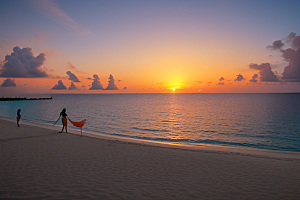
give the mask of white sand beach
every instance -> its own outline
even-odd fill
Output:
[[[27,123],[21,120],[19,128],[13,120],[0,118],[0,199],[85,199],[300,199],[300,153],[272,152],[268,154],[269,151],[249,150],[241,151],[237,149],[228,151],[224,148],[201,147],[194,149],[175,148],[171,145],[151,145],[151,143],[140,143],[111,138],[94,138],[84,134],[82,138],[78,134],[68,133],[57,133],[62,129],[58,126],[50,128]]]

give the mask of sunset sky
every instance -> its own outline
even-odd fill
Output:
[[[109,1],[105,0],[0,0],[0,96],[18,96],[30,94],[77,93],[240,93],[282,92],[300,92],[300,0],[213,0],[208,1],[194,0],[113,0]]]

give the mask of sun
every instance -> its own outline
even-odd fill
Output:
[[[173,91],[177,90],[175,89],[177,88],[172,88]]]

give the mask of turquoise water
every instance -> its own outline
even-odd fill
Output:
[[[62,109],[66,107],[68,116],[74,121],[79,121],[87,119],[84,129],[92,132],[148,140],[189,144],[213,144],[225,146],[246,147],[263,149],[300,152],[300,94],[86,94],[74,95],[52,95],[53,100],[22,101],[14,101],[0,102],[0,116],[15,118],[17,109],[22,109],[21,114],[23,119],[36,122],[52,124],[56,121]]]

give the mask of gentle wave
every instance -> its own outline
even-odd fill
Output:
[[[53,95],[53,100],[41,101],[26,101],[0,102],[0,116],[15,118],[16,110],[21,108],[22,119],[49,124],[53,124],[57,119],[62,108],[66,108],[69,117],[74,121],[79,121],[83,119],[87,119],[84,130],[100,133],[131,138],[166,142],[190,144],[212,144],[226,146],[246,147],[264,149],[300,152],[300,122],[300,94],[121,94],[117,95],[107,94],[99,95]]]

